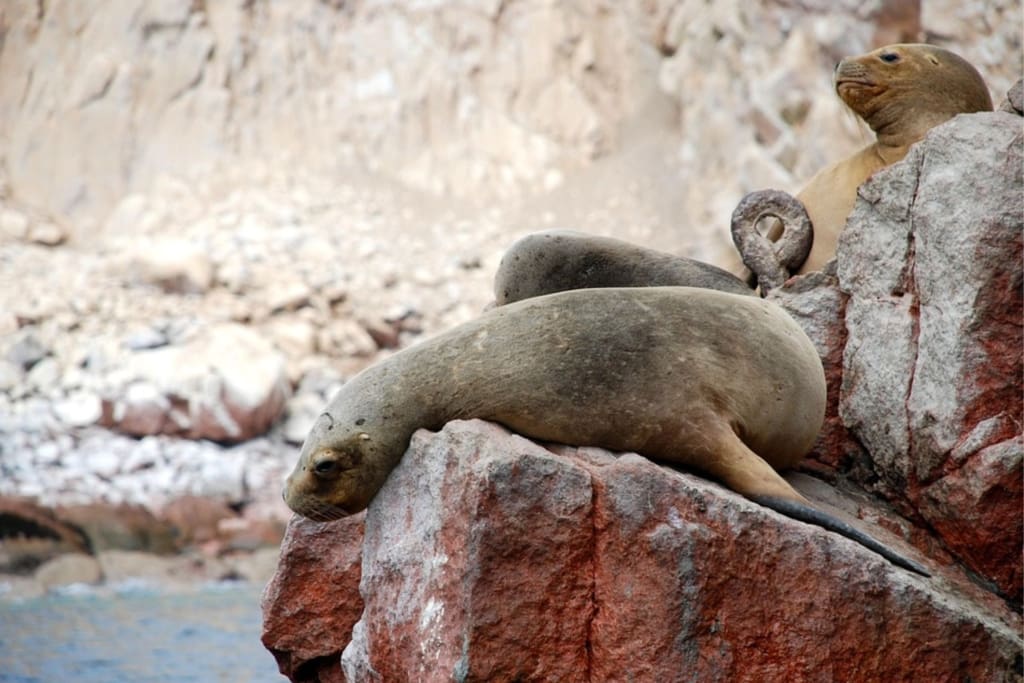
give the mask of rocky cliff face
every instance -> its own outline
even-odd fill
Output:
[[[862,471],[859,478],[894,499],[906,500],[951,551],[1019,604],[1021,589],[1022,413],[1022,237],[1024,208],[1021,118],[1015,114],[998,113],[959,117],[936,131],[897,169],[866,183],[840,249],[839,287],[850,294],[845,317],[848,340],[845,347],[839,415],[870,456],[873,475]]]
[[[931,580],[909,575],[843,538],[778,516],[711,484],[628,454],[619,456],[595,449],[545,448],[482,422],[450,423],[439,435],[421,431],[364,518],[349,519],[326,526],[295,518],[288,531],[280,570],[265,592],[266,642],[291,680],[795,680],[822,675],[839,680],[1010,680],[1021,674],[1022,448],[1022,234],[1024,227],[1021,118],[1017,112],[959,116],[935,130],[903,161],[865,183],[838,252],[838,277],[819,273],[793,279],[772,295],[801,321],[819,346],[833,390],[828,421],[810,467],[837,485],[797,475],[793,483],[819,505],[854,518],[892,546],[916,549],[936,574]],[[306,609],[322,613],[325,584],[338,608],[311,629],[305,626]],[[891,501],[893,508],[856,491],[855,483]],[[350,559],[361,548],[361,567]],[[304,647],[289,645],[301,633]]]
[[[668,1],[534,3],[520,0],[425,3],[347,2],[196,2],[48,3],[14,0],[0,13],[0,158],[11,198],[73,222],[82,237],[92,237],[121,198],[131,192],[148,192],[160,175],[208,179],[213,172],[258,163],[336,176],[340,165],[362,166],[420,189],[451,194],[511,197],[558,186],[573,174],[651,134],[651,157],[676,156],[649,173],[633,162],[637,194],[651,181],[666,189],[653,218],[666,219],[653,238],[699,250],[729,246],[723,232],[737,196],[769,185],[790,190],[830,160],[862,144],[863,136],[831,92],[829,75],[837,59],[885,43],[927,39],[947,41],[982,69],[999,95],[1013,82],[1020,57],[1018,2],[799,2],[690,3]]]

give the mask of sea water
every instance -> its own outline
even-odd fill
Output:
[[[271,656],[259,641],[261,622],[259,603],[261,586],[239,582],[170,589],[141,584],[96,588],[72,588],[36,598],[14,601],[0,600],[0,683],[151,683],[194,682],[211,683],[284,683]]]

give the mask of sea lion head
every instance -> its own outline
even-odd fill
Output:
[[[363,427],[363,420],[358,420],[352,425],[338,424],[330,414],[325,412],[318,419],[304,443],[295,467],[286,480],[282,493],[287,506],[300,515],[318,521],[331,521],[364,510],[381,486],[390,468],[382,472],[373,464],[381,461],[374,438]]]
[[[873,129],[880,143],[891,146],[909,145],[921,139],[928,130],[958,114],[992,110],[991,95],[980,74],[971,64],[953,52],[929,44],[894,44],[877,49],[864,55],[844,58],[836,67],[834,77],[836,91],[842,100]]]

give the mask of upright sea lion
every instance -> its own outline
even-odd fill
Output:
[[[416,428],[438,429],[453,419],[480,418],[497,422],[522,435],[539,440],[635,452],[704,472],[741,494],[792,517],[823,526],[854,539],[901,566],[926,575],[923,567],[890,551],[869,536],[814,508],[776,472],[796,465],[815,440],[825,413],[825,378],[817,352],[800,327],[777,305],[755,297],[687,287],[579,289],[551,294],[492,309],[479,318],[402,351],[364,370],[341,387],[309,433],[282,495],[292,511],[319,521],[334,519],[366,508],[404,453]]]
[[[818,172],[797,196],[806,208],[812,222],[814,235],[810,254],[798,272],[803,273],[819,270],[834,256],[838,238],[855,203],[857,188],[875,172],[902,159],[912,145],[922,139],[929,130],[959,114],[993,110],[990,93],[978,71],[964,59],[950,51],[929,44],[896,44],[880,48],[861,56],[844,58],[836,67],[834,74],[835,89],[844,103],[869,125],[876,135],[876,141],[853,155]]]
[[[742,280],[715,266],[691,259],[641,247],[619,239],[560,229],[528,234],[515,242],[503,256],[496,273],[494,283],[495,302],[500,306],[524,299],[571,289],[652,286],[693,286],[746,295],[755,293]]]

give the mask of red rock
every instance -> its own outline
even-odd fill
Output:
[[[348,681],[535,680],[583,681],[798,680],[1007,680],[1019,664],[1021,619],[1000,600],[974,585],[955,567],[935,567],[938,576],[929,580],[898,569],[857,544],[829,532],[782,517],[709,482],[629,454],[617,457],[602,450],[559,447],[558,455],[489,423],[456,421],[437,434],[421,431],[367,513],[361,592],[366,606],[354,627],[356,595],[350,566],[322,559],[356,540],[351,530],[305,522],[292,524],[276,582],[302,572],[303,591],[268,590],[264,610],[276,636],[263,638],[293,681],[315,680],[311,661],[334,675],[335,654],[345,646],[342,665]],[[906,547],[879,527],[868,525],[871,533],[902,549]],[[859,505],[830,489],[830,498],[855,511]],[[308,617],[333,611],[339,623]],[[872,509],[865,516],[884,519],[886,512]],[[312,529],[309,540],[296,535],[299,529]]]
[[[51,509],[39,505],[25,498],[0,496],[0,571],[18,573],[26,572],[63,553],[93,553],[90,537],[75,524],[58,518]]]
[[[341,682],[340,656],[351,637],[352,629],[364,608],[360,595],[361,555],[365,514],[360,514],[336,522],[320,523],[295,517],[289,523],[281,548],[281,556],[277,572],[265,589],[262,600],[263,616],[262,643],[276,658],[281,673],[293,681]]]
[[[844,370],[843,357],[847,336],[844,320],[847,297],[839,288],[837,278],[816,272],[791,278],[782,286],[772,289],[767,298],[782,306],[801,326],[818,351],[826,377],[827,390],[825,419],[819,436],[801,467],[832,479],[839,473],[849,470],[852,462],[863,453],[863,448],[852,438],[839,413],[840,392]]]
[[[1024,149],[1018,116],[998,112],[962,115],[932,130],[901,162],[881,171],[860,187],[858,201],[838,244],[840,286],[849,296],[845,314],[846,338],[839,411],[854,437],[866,448],[868,466],[850,474],[923,520],[949,550],[1015,603],[1021,602],[1024,547],[1021,529],[1023,467],[1018,442],[1024,418],[1022,347],[1024,343],[1024,290],[1021,286],[1024,245]],[[1004,443],[998,458],[985,450]]]
[[[363,326],[379,348],[384,349],[391,349],[398,348],[400,344],[400,338],[401,328],[399,323],[395,322],[387,322],[381,319],[373,318],[362,321]]]
[[[369,650],[364,653],[346,653],[347,660],[365,657],[366,664],[384,680],[429,680],[445,671],[467,680],[586,680],[587,638],[593,587],[593,530],[589,474],[568,461],[550,456],[543,448],[486,423],[475,423],[471,429],[453,428],[442,440],[418,433],[404,463],[412,477],[398,477],[379,494],[375,508],[387,514],[368,514],[364,552],[363,594],[367,604],[363,617]]]
[[[921,680],[999,680],[1012,669],[1016,644],[1010,628],[966,603],[947,607],[943,591],[932,583],[900,571],[838,536],[783,518],[688,475],[672,475],[660,466],[629,454],[605,468],[595,502],[599,538],[595,594],[597,612],[592,629],[592,680],[691,680],[767,681],[771,680]]]
[[[236,518],[237,514],[225,502],[201,496],[185,495],[168,502],[160,511],[160,517],[172,525],[178,532],[179,540],[182,545],[199,544],[218,538],[218,527],[222,520]]]
[[[969,567],[982,576],[990,578],[1006,598],[1020,601],[1022,582],[1021,549],[1024,544],[1024,531],[1019,505],[1024,496],[1024,479],[1021,475],[1024,455],[1024,440],[1017,437],[978,451],[960,468],[939,480],[924,490],[925,514],[954,553],[965,558]]]

